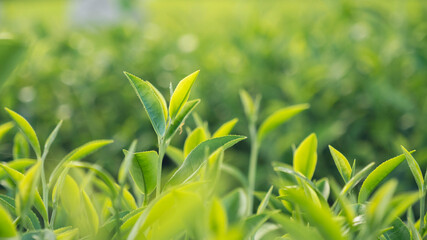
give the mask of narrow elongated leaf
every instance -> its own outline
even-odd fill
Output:
[[[138,96],[144,107],[148,115],[152,125],[154,129],[158,136],[163,136],[165,132],[166,128],[167,112],[165,112],[165,104],[162,99],[159,95],[161,96],[158,90],[154,88],[151,84],[129,73],[124,72]]]
[[[259,214],[263,212],[266,208],[269,202],[270,197],[273,189],[273,186],[271,186],[268,191],[267,193],[261,202],[257,210],[257,214]]]
[[[43,156],[46,157],[46,156],[49,151],[51,146],[54,141],[55,140],[60,128],[61,128],[63,121],[61,120],[56,126],[49,136],[48,137],[45,143],[44,147]]]
[[[255,110],[255,106],[253,101],[249,94],[244,90],[241,90],[239,91],[241,100],[244,110],[245,113],[248,118],[254,115]]]
[[[185,157],[198,145],[203,142],[207,140],[207,137],[202,127],[199,127],[190,133],[186,140],[184,144],[184,155]]]
[[[68,175],[66,175],[63,185],[61,189],[57,189],[56,191],[59,191],[59,196],[62,204],[61,205],[69,215],[71,218],[78,217],[79,215],[78,211],[79,211],[81,204],[81,196],[80,189],[78,185],[72,177]]]
[[[266,135],[285,122],[302,111],[308,109],[310,105],[306,104],[298,104],[300,105],[296,105],[280,109],[275,112],[268,117],[261,125],[259,129],[258,138],[259,142],[260,142],[264,139]]]
[[[157,172],[158,160],[158,155],[156,151],[147,151],[145,152],[141,152],[135,153],[130,167],[130,172],[133,179],[136,185],[141,192],[148,195],[155,189],[156,185]]]
[[[228,136],[220,137],[207,140],[199,144],[195,149],[190,152],[182,164],[169,180],[169,184],[178,184],[183,182],[192,176],[197,173],[197,172],[205,161],[206,160],[205,156],[206,152],[209,155],[217,150],[218,148],[223,147],[224,150],[245,139],[247,137],[235,135],[230,135]]]
[[[1,140],[8,131],[13,128],[14,124],[11,122],[6,122],[8,123],[1,124],[0,127],[0,142]]]
[[[27,120],[17,113],[7,108],[5,108],[6,110],[12,118],[16,123],[19,128],[27,139],[32,147],[38,158],[42,157],[41,156],[41,150],[39,141],[36,134],[34,130],[28,122]]]
[[[392,226],[393,228],[385,232],[384,235],[386,235],[388,240],[411,240],[411,237],[410,232],[408,228],[402,221],[400,218],[396,218],[392,223]]]
[[[184,161],[185,157],[183,151],[175,147],[169,145],[166,150],[166,153],[168,157],[174,161],[176,165],[180,166]]]
[[[0,238],[12,238],[16,236],[17,236],[17,234],[15,226],[8,212],[0,205],[0,223],[1,221],[0,228]]]
[[[179,82],[171,97],[169,109],[169,114],[172,120],[173,119],[174,119],[177,114],[179,114],[180,111],[187,101],[189,97],[191,89],[200,71],[198,70],[183,79]]]
[[[295,171],[299,172],[305,176],[309,179],[311,179],[314,173],[316,167],[317,161],[317,139],[316,134],[312,133],[305,139],[303,141],[298,147],[295,152],[294,156],[293,165]]]
[[[260,228],[270,217],[272,215],[280,211],[276,211],[276,212],[263,213],[259,213],[250,216],[244,220],[243,226],[245,234],[245,235],[244,239],[247,239],[254,235]]]
[[[424,181],[421,170],[417,162],[409,152],[402,146],[401,147],[406,159],[412,173],[417,184],[418,188],[421,193],[424,192]]]
[[[185,123],[185,121],[187,118],[192,112],[200,102],[200,99],[196,99],[194,100],[188,101],[182,108],[180,112],[178,114],[171,122],[167,130],[165,137],[167,139],[171,139],[176,133]]]
[[[51,187],[54,183],[64,168],[64,165],[69,162],[79,160],[91,154],[99,149],[104,146],[112,143],[114,141],[110,140],[95,140],[90,142],[89,142],[77,148],[64,157],[61,161],[55,168],[52,173],[49,179],[49,186]]]
[[[27,171],[23,178],[19,181],[16,201],[16,205],[20,215],[31,207],[33,203],[34,197],[36,193],[36,188],[38,184],[41,170],[41,161],[39,161]]]
[[[99,222],[99,218],[95,208],[91,200],[84,190],[83,192],[82,190],[83,204],[83,209],[81,210],[85,217],[89,225],[86,227],[90,230],[87,232],[92,232],[90,233],[95,234],[98,232]]]
[[[387,225],[394,221],[397,217],[399,217],[403,214],[404,214],[407,209],[412,206],[415,202],[419,200],[419,193],[417,192],[411,192],[407,193],[403,193],[394,197],[393,198],[390,203],[387,209],[387,215],[384,220],[382,224]]]
[[[225,123],[220,127],[218,129],[213,135],[212,137],[214,138],[219,137],[225,136],[229,134],[234,127],[238,121],[238,119],[236,118],[233,119]]]
[[[379,166],[370,173],[363,183],[358,196],[358,202],[361,203],[365,202],[368,198],[370,194],[381,181],[393,170],[403,161],[405,160],[405,156],[403,154],[388,160],[379,165]]]
[[[18,159],[11,161],[7,162],[5,165],[11,168],[20,172],[21,172],[28,167],[34,164],[37,161],[34,159],[30,159],[26,158],[24,159]],[[4,170],[4,169],[0,167],[0,180],[7,176],[7,174]]]
[[[227,217],[226,212],[224,208],[219,200],[215,198],[212,203],[212,204],[209,215],[209,224],[210,230],[216,234],[217,235],[221,235],[225,233],[227,229]]]
[[[348,161],[344,155],[331,146],[329,144],[329,147],[331,154],[339,172],[343,179],[346,183],[350,180],[352,174],[352,170],[350,165]]]
[[[126,179],[126,177],[128,173],[131,166],[134,155],[135,149],[137,142],[137,140],[134,140],[131,144],[131,145],[128,152],[127,152],[125,157],[120,167],[118,176],[118,180],[120,185],[123,185]]]
[[[386,212],[388,205],[392,198],[395,191],[397,185],[397,181],[395,180],[390,180],[379,188],[375,193],[371,199],[366,209],[366,216],[368,224],[374,225],[375,224],[381,223]]]
[[[348,192],[352,190],[369,172],[369,170],[376,164],[372,162],[365,167],[352,177],[345,185],[342,189],[340,195],[344,195]],[[355,172],[354,170],[353,173]]]

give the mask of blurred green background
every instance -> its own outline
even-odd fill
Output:
[[[319,140],[319,160],[315,176],[338,175],[326,145],[331,144],[346,155],[349,160],[357,159],[359,167],[371,161],[379,163],[400,153],[399,145],[418,150],[414,155],[423,169],[427,166],[427,5],[425,0],[358,1],[354,0],[296,1],[220,1],[172,0],[152,1],[50,0],[38,1],[6,0],[0,2],[0,38],[10,40],[2,40],[0,69],[6,69],[0,80],[0,105],[17,111],[29,119],[43,140],[60,119],[65,120],[50,161],[56,162],[68,151],[92,139],[113,138],[117,143],[98,153],[91,161],[97,161],[114,171],[122,158],[121,151],[135,138],[139,139],[138,150],[154,149],[156,141],[154,133],[140,103],[122,72],[127,71],[152,82],[169,99],[169,82],[176,86],[179,80],[198,69],[202,70],[190,98],[203,98],[196,112],[209,122],[212,131],[222,123],[235,117],[239,118],[235,133],[247,135],[248,131],[238,93],[238,89],[245,89],[253,95],[262,94],[261,120],[280,107],[300,103],[311,103],[311,108],[293,119],[268,138],[261,148],[260,163],[262,169],[271,169],[270,161],[292,162],[291,144],[297,144],[311,132],[317,132]],[[226,161],[247,172],[249,142],[245,141],[226,154]],[[13,134],[9,133],[6,139],[0,145],[0,160],[10,159]],[[404,181],[413,184],[406,166],[394,173]],[[258,188],[268,188],[266,171],[260,170]],[[10,121],[4,111],[0,111],[0,122]],[[182,147],[184,133],[172,143]],[[19,63],[16,68],[8,67],[13,62]],[[188,121],[187,126],[194,127],[194,121]]]

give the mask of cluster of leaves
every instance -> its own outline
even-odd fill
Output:
[[[412,154],[402,147],[403,154],[386,161],[373,170],[374,162],[358,170],[355,160],[351,166],[346,157],[333,147],[329,146],[332,158],[344,183],[342,187],[332,178],[313,179],[317,163],[317,137],[312,133],[294,149],[292,166],[279,162],[272,162],[277,174],[274,183],[266,193],[255,191],[258,150],[265,137],[280,125],[307,108],[307,104],[296,105],[277,110],[257,126],[260,97],[253,100],[246,91],[241,91],[241,99],[248,119],[251,144],[248,179],[237,169],[224,163],[224,151],[247,137],[229,134],[238,120],[229,120],[211,135],[206,123],[196,116],[197,127],[192,130],[187,128],[188,136],[182,149],[170,145],[171,140],[181,128],[200,100],[189,100],[190,91],[198,75],[198,70],[180,81],[175,90],[171,89],[171,98],[168,105],[162,94],[152,84],[129,73],[125,74],[143,105],[158,139],[158,150],[136,152],[137,140],[132,142],[120,166],[117,181],[99,165],[80,161],[99,149],[111,143],[111,140],[95,140],[78,147],[65,156],[50,174],[45,173],[45,160],[62,124],[58,123],[41,148],[39,139],[31,125],[20,114],[5,108],[13,121],[0,125],[0,139],[16,125],[20,131],[15,135],[12,161],[0,163],[0,182],[4,190],[0,195],[0,238],[13,239],[226,239],[420,239],[426,238],[425,210],[426,180]],[[420,190],[395,195],[397,181],[392,179],[381,184],[388,174],[406,160]],[[221,173],[227,173],[240,180],[241,186],[221,196],[215,191]],[[169,173],[162,169],[162,163],[165,153],[176,163],[176,168]],[[416,222],[411,208],[420,199],[420,217]],[[254,194],[260,201],[254,213]],[[34,153],[35,159],[30,158],[30,146]],[[407,212],[405,222],[400,218]]]

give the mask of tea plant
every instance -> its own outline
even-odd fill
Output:
[[[44,142],[43,149],[34,128],[20,114],[5,108],[13,121],[0,125],[0,141],[15,125],[19,130],[13,140],[13,160],[0,164],[0,182],[3,188],[0,197],[0,239],[248,239],[426,239],[425,209],[426,179],[412,153],[402,147],[402,154],[382,163],[373,170],[374,163],[358,169],[355,161],[351,164],[342,153],[329,145],[331,158],[324,160],[334,162],[342,179],[343,187],[332,178],[313,179],[318,160],[316,134],[310,134],[294,149],[292,166],[282,162],[272,162],[273,167],[277,175],[268,192],[255,192],[258,151],[265,137],[280,125],[307,108],[307,104],[295,105],[278,110],[268,117],[257,127],[260,97],[253,99],[244,90],[240,93],[244,110],[248,120],[251,146],[248,177],[230,164],[224,162],[224,151],[247,137],[230,134],[238,119],[228,121],[212,133],[205,122],[197,115],[193,115],[197,126],[193,129],[186,127],[187,137],[182,148],[170,145],[173,137],[182,130],[186,121],[201,100],[189,100],[190,92],[199,72],[196,71],[180,81],[175,89],[171,89],[169,105],[162,94],[151,83],[126,72],[126,76],[141,102],[157,136],[158,150],[137,152],[138,143],[135,139],[124,152],[124,157],[117,174],[117,180],[97,163],[82,161],[103,147],[112,143],[112,140],[95,140],[78,147],[61,159],[50,173],[46,171],[48,153],[62,125],[61,120]],[[418,187],[418,191],[395,194],[398,183],[395,179],[385,180],[388,175],[406,160]],[[224,172],[232,175],[241,182],[242,188],[236,188],[222,196],[215,191]],[[162,167],[165,154],[177,167],[171,171]],[[415,219],[412,208],[419,201],[419,220]],[[260,201],[254,214],[254,194]],[[106,162],[112,159],[101,159]]]

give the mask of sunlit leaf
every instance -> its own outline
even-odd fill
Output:
[[[313,239],[320,240],[324,239],[319,233],[318,231],[311,227],[309,227],[298,221],[291,220],[290,218],[281,214],[276,214],[272,216],[273,220],[281,225],[290,236],[292,240]]]
[[[228,136],[220,137],[207,140],[199,144],[195,149],[190,152],[186,158],[183,163],[178,169],[172,176],[169,181],[169,184],[178,184],[183,182],[192,176],[197,173],[197,172],[205,161],[205,154],[208,153],[208,156],[222,146],[224,150],[245,139],[247,137],[234,135],[230,135]]]
[[[295,151],[293,163],[294,170],[301,173],[309,179],[311,179],[314,173],[316,167],[317,161],[317,136],[313,133],[306,138],[305,138]]]
[[[370,200],[368,205],[366,209],[366,216],[368,223],[368,224],[372,225],[377,224],[381,222],[386,212],[385,212],[388,206],[388,205],[392,198],[395,191],[397,185],[397,181],[395,180],[390,180],[378,189]]]
[[[382,224],[387,225],[394,221],[397,217],[399,217],[403,214],[404,214],[407,209],[412,206],[415,202],[419,200],[419,193],[417,192],[410,192],[408,193],[403,193],[394,197],[393,198],[390,203],[386,211],[386,216]]]
[[[187,101],[189,97],[191,89],[200,71],[198,70],[191,74],[186,77],[180,81],[174,91],[170,101],[169,112],[171,119],[174,119],[177,114],[179,114],[180,111],[183,107]]]
[[[180,112],[178,114],[171,122],[167,130],[165,137],[167,139],[171,139],[181,127],[181,130],[187,118],[193,111],[200,102],[200,101],[201,100],[197,99],[196,100],[192,100],[187,102],[182,108]]]
[[[209,227],[212,232],[216,233],[216,235],[220,235],[224,234],[227,230],[227,216],[226,212],[224,208],[219,200],[215,198],[212,202],[211,211],[210,209],[209,218]]]
[[[238,121],[238,119],[236,118],[233,119],[227,122],[220,126],[216,132],[212,135],[212,138],[220,137],[228,135],[234,127]]]
[[[352,170],[350,165],[348,161],[344,155],[331,146],[329,144],[329,147],[330,151],[338,170],[341,175],[343,179],[346,183],[350,180],[352,174]]]
[[[253,116],[253,115],[255,111],[255,106],[253,101],[249,94],[244,90],[240,90],[240,97],[243,105],[244,111],[247,117]]]
[[[403,161],[405,160],[405,156],[403,154],[388,160],[379,165],[379,166],[370,173],[363,183],[360,190],[358,197],[358,202],[361,203],[365,202],[368,198],[370,194],[381,181],[393,170]]]
[[[14,125],[12,122],[6,122],[8,123],[1,124],[0,127],[0,142],[2,139],[10,129],[12,129]]]
[[[35,152],[38,158],[42,157],[41,156],[41,150],[39,141],[36,134],[34,130],[28,122],[27,120],[17,113],[7,108],[5,108],[6,110],[15,122],[24,135],[25,136]]]
[[[47,139],[45,143],[44,148],[43,155],[46,156],[49,151],[51,146],[54,141],[55,140],[60,128],[61,128],[63,121],[61,120],[56,126]]]
[[[147,151],[135,153],[131,163],[130,169],[130,173],[136,185],[141,192],[148,195],[156,188],[158,159],[158,155],[156,151]],[[126,155],[129,154],[125,152]]]
[[[296,105],[280,109],[276,111],[267,118],[260,126],[258,134],[258,139],[260,143],[263,139],[264,139],[266,135],[285,122],[302,111],[308,109],[310,105],[306,104],[298,104],[300,105]]]
[[[130,74],[131,73],[124,72],[142,103],[148,115],[152,125],[154,129],[158,136],[164,136],[166,128],[167,112],[165,112],[165,107],[162,98],[159,98],[159,93],[150,83],[139,78],[134,75]]]
[[[273,186],[271,186],[268,191],[267,193],[259,205],[257,210],[257,214],[259,214],[263,212],[266,208],[269,202],[270,197],[273,189]]]
[[[16,231],[15,226],[11,217],[7,211],[0,205],[0,223],[1,221],[0,228],[0,238],[12,238],[18,235]]]
[[[131,166],[134,155],[135,150],[137,142],[137,140],[134,140],[131,144],[129,149],[119,169],[118,180],[120,185],[123,185],[126,179],[128,173]]]
[[[14,139],[13,152],[13,158],[16,159],[25,158],[29,158],[29,146],[27,141],[24,135],[20,132],[19,132],[15,135]]]
[[[16,205],[19,212],[18,215],[20,215],[30,208],[32,206],[35,194],[36,194],[36,188],[38,184],[41,170],[41,162],[39,161],[27,171],[22,179],[19,181],[18,186],[18,190],[16,200]]]
[[[82,190],[83,205],[83,209],[81,210],[82,214],[84,214],[89,224],[89,226],[86,226],[90,229],[89,231],[95,234],[97,233],[99,225],[99,218],[95,208],[91,200],[84,190],[83,192]]]
[[[199,127],[194,130],[191,133],[186,139],[185,143],[184,144],[184,156],[187,157],[190,152],[198,145],[208,139],[202,127]]]
[[[403,151],[408,164],[416,182],[419,190],[421,193],[424,192],[424,181],[421,170],[417,162],[409,152],[402,146],[401,145],[402,151]]]
[[[34,159],[30,159],[26,158],[24,159],[18,159],[8,162],[5,165],[17,171],[21,172],[25,169],[34,164],[37,161]],[[0,167],[0,179],[2,179],[7,176],[7,174],[4,169]]]

